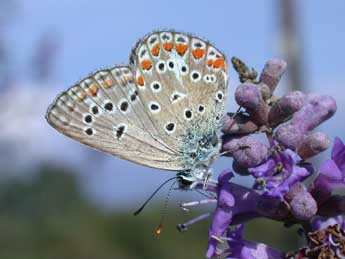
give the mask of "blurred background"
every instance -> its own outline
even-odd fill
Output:
[[[293,89],[332,95],[338,102],[338,111],[335,116],[324,124],[323,129],[332,138],[344,135],[345,95],[345,62],[344,57],[345,35],[342,31],[345,24],[345,4],[344,0],[320,1],[305,0],[217,1],[99,0],[95,1],[77,0],[0,0],[0,221],[0,259],[36,258],[105,258],[204,258],[209,220],[197,224],[184,233],[179,233],[174,226],[199,214],[203,210],[194,210],[188,213],[181,211],[178,204],[182,201],[190,201],[203,198],[191,192],[173,192],[168,208],[164,231],[160,237],[155,237],[155,228],[159,223],[167,188],[160,192],[141,215],[134,217],[131,213],[136,210],[158,185],[175,174],[137,165],[93,150],[61,135],[47,124],[44,117],[47,108],[57,94],[90,72],[102,66],[127,63],[131,48],[138,39],[154,29],[169,28],[194,33],[210,40],[229,57],[238,56],[259,71],[267,60],[273,57],[285,58],[288,63],[288,70],[279,87],[280,94]],[[285,229],[281,224],[266,220],[257,220],[247,225],[246,238],[263,241],[286,251],[301,246],[301,240],[296,239],[295,228]],[[235,72],[231,67],[228,110],[235,110],[233,91],[238,82]],[[231,166],[230,159],[219,159],[215,166],[216,173]],[[249,186],[248,178],[239,178],[235,180]],[[213,206],[205,206],[204,210],[211,211]],[[318,159],[327,158],[329,151]]]

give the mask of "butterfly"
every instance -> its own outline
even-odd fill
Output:
[[[49,107],[46,116],[48,123],[61,133],[93,148],[148,167],[176,171],[179,187],[183,189],[193,188],[199,183],[205,183],[212,173],[210,165],[220,154],[221,144],[220,132],[227,93],[228,74],[225,56],[209,42],[193,35],[169,30],[164,30],[151,33],[139,40],[131,52],[129,64],[100,69],[90,74],[60,94]]]

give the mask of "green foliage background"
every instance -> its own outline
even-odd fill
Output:
[[[157,237],[154,232],[160,218],[161,212],[160,203],[155,209],[149,208],[137,217],[132,216],[132,211],[127,210],[107,212],[92,205],[80,195],[75,177],[68,169],[44,166],[29,183],[22,180],[12,180],[4,182],[0,185],[0,259],[53,259],[63,258],[84,259],[89,258],[106,259],[115,258],[130,259],[139,258],[143,259],[162,258],[168,259],[179,258],[204,258],[207,241],[207,233],[210,220],[206,220],[191,227],[187,232],[181,233],[176,230],[175,225],[197,215],[202,211],[183,212],[176,207],[169,210],[166,219],[165,228],[161,236]],[[281,224],[265,220],[258,220],[247,225],[246,236],[252,239],[263,241],[285,250],[294,249],[299,245],[296,241],[296,228],[284,229]]]

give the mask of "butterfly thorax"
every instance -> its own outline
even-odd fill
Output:
[[[200,132],[196,129],[189,131],[185,138],[182,149],[184,161],[184,165],[187,169],[178,173],[177,176],[179,181],[179,185],[181,189],[189,189],[194,188],[196,184],[201,183],[205,183],[212,173],[210,166],[211,163],[218,157],[220,148],[220,142],[219,137],[217,133],[213,131],[209,132]]]

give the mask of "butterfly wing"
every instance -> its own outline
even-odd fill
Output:
[[[131,67],[119,66],[98,70],[60,94],[49,108],[46,116],[49,123],[60,132],[80,142],[100,150],[140,164],[156,168],[178,171],[188,169],[185,160],[181,144],[184,140],[189,128],[193,125],[200,128],[201,132],[206,129],[215,130],[220,124],[220,119],[223,115],[226,93],[227,79],[225,57],[217,49],[207,42],[191,35],[167,31],[163,31],[151,34],[139,41],[131,56]]]
[[[47,120],[52,126],[65,135],[70,137],[80,142],[100,150],[143,165],[171,170],[180,170],[182,169],[177,162],[178,158],[176,151],[159,139],[158,135],[153,124],[145,111],[145,108],[138,95],[137,88],[133,81],[134,76],[129,68],[124,66],[119,66],[97,71],[60,94],[49,108],[46,116]]]
[[[193,135],[198,133],[205,134],[217,130],[221,125],[227,92],[227,70],[225,56],[208,42],[197,37],[183,33],[168,31],[161,31],[150,34],[138,42],[137,46],[133,49],[131,57],[131,65],[136,77],[139,95],[144,103],[149,104],[149,113],[163,141],[168,144],[185,142],[186,135],[191,134],[190,128],[194,128]],[[176,148],[185,152],[186,148],[181,146]]]

